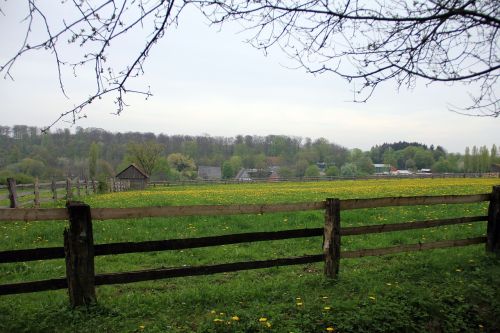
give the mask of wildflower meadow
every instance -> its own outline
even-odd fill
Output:
[[[0,332],[385,332],[495,332],[500,330],[500,259],[485,253],[484,244],[464,247],[343,260],[338,280],[326,280],[321,263],[116,285],[97,287],[98,304],[87,308],[70,309],[66,290],[32,293],[0,297]],[[488,193],[500,179],[405,179],[401,180],[385,180],[247,184],[157,187],[146,190],[104,194],[79,198],[93,207],[130,207],[209,204],[216,205],[321,201],[327,198],[367,198],[376,197]],[[323,211],[226,216],[153,218],[94,221],[94,243],[126,242],[212,236],[248,232],[322,227],[324,222]],[[237,244],[184,250],[95,257],[95,273],[117,272],[168,267],[181,267],[266,259],[322,253],[322,237]],[[356,226],[486,214],[487,203],[475,204],[377,208],[342,212],[342,226]],[[486,222],[389,233],[342,237],[342,251],[481,236],[486,233]],[[1,251],[62,245],[62,234],[67,221],[18,222],[0,223]],[[65,273],[65,260],[48,260],[0,265],[0,284],[62,277]]]

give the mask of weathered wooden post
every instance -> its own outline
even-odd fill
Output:
[[[57,199],[57,185],[55,180],[53,178],[51,182],[51,187],[52,197],[54,201],[57,201],[58,197]]]
[[[66,272],[70,302],[72,307],[84,305],[90,305],[96,303],[94,265],[94,255],[93,234],[90,207],[82,202],[68,202],[67,207],[69,215],[70,227],[64,230],[64,246],[66,266]]]
[[[76,183],[77,193],[78,199],[81,195],[80,179],[79,177],[78,177]]]
[[[68,178],[66,180],[66,200],[68,201],[72,199],[72,189],[71,180],[72,179]]]
[[[34,206],[35,208],[39,208],[40,206],[40,201],[39,184],[39,179],[37,178],[35,178],[34,187]]]
[[[97,193],[96,182],[94,178],[91,178],[93,193],[94,194],[96,194]]]
[[[88,180],[85,176],[84,180],[85,194],[87,196],[89,195]]]
[[[340,199],[326,199],[325,224],[324,229],[323,250],[325,265],[324,270],[326,277],[336,279],[339,272],[340,258],[340,245],[341,241],[340,230]]]
[[[500,255],[500,186],[494,186],[491,195],[488,211],[487,237],[486,250],[488,252],[497,253],[495,254]]]
[[[10,206],[8,207],[13,208],[18,208],[19,206],[18,198],[17,196],[16,183],[15,179],[11,178],[8,178],[7,181],[7,185],[9,193]]]

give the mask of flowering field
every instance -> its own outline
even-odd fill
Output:
[[[98,306],[72,311],[67,308],[67,296],[64,290],[0,297],[0,331],[11,332],[322,332],[403,332],[423,331],[432,332],[493,331],[500,329],[499,315],[500,303],[500,260],[485,254],[483,244],[466,247],[341,261],[340,280],[334,282],[324,279],[322,264],[313,264],[101,287],[97,288]],[[328,197],[351,198],[427,195],[489,193],[493,185],[500,185],[500,179],[436,179],[408,180],[345,181],[298,183],[185,186],[153,188],[148,190],[91,196],[82,199],[93,207],[131,207],[177,205],[214,204],[276,203],[320,201]],[[210,217],[154,218],[102,221],[94,221],[94,239],[96,243],[154,240],[195,237],[250,232],[323,227],[323,211],[308,212]],[[249,243],[187,250],[96,257],[96,273],[126,271],[166,267],[175,267],[277,258],[321,253],[322,237]],[[383,208],[342,212],[342,226],[352,226],[399,222],[449,217],[484,215],[487,204],[470,204]],[[342,251],[481,236],[485,234],[485,222],[392,233],[342,237]],[[0,250],[53,246],[62,246],[62,232],[67,222],[19,222],[2,224],[0,228]],[[27,281],[64,276],[64,260],[43,261],[0,265],[0,283]]]
[[[136,191],[108,194],[86,200],[91,206],[135,207],[140,206],[182,205],[211,204],[280,203],[292,202],[321,201],[328,197],[333,197],[342,199],[399,196],[462,194],[489,193],[493,185],[500,185],[500,178],[479,178],[473,179],[451,178],[449,179],[396,179],[364,180],[294,183],[290,182],[272,183],[250,183],[226,185],[210,185],[188,186],[156,187],[143,191]]]

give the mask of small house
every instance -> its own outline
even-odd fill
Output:
[[[373,164],[375,169],[375,174],[389,174],[391,170],[391,166],[388,164]]]
[[[202,179],[209,180],[220,180],[222,177],[221,167],[211,166],[198,166],[198,177]]]
[[[119,180],[126,181],[130,181],[130,189],[145,189],[149,180],[149,176],[133,163],[126,168],[115,176]]]

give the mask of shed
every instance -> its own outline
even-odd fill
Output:
[[[149,180],[149,176],[147,174],[134,164],[132,164],[117,174],[115,177],[120,180],[125,180],[130,182],[130,189],[143,189],[146,187]]]
[[[210,180],[220,180],[222,177],[221,167],[207,166],[198,166],[198,177],[203,179]]]

